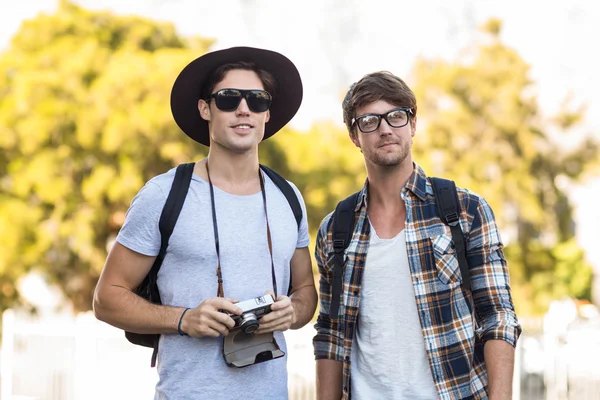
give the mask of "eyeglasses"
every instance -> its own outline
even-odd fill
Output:
[[[227,88],[211,94],[207,100],[209,103],[211,98],[215,98],[215,104],[218,109],[224,111],[233,111],[237,109],[243,97],[246,101],[250,110],[257,113],[266,112],[270,107],[272,99],[271,95],[267,91],[261,90],[246,90]]]
[[[397,108],[382,114],[374,114],[372,113],[359,116],[352,119],[352,126],[356,123],[361,132],[366,133],[370,133],[376,131],[380,126],[382,118],[386,120],[386,121],[391,127],[398,128],[405,126],[409,122],[410,118],[413,114],[412,109],[408,108]]]

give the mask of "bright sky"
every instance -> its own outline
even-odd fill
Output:
[[[305,96],[302,107],[292,124],[301,130],[318,120],[332,120],[341,123],[340,99],[348,85],[366,73],[386,68],[403,77],[408,74],[417,56],[452,58],[473,40],[475,28],[490,17],[498,17],[504,21],[503,40],[518,51],[531,66],[540,104],[545,113],[552,114],[560,109],[563,99],[572,92],[574,104],[589,104],[584,131],[593,132],[600,138],[600,60],[596,43],[600,36],[600,2],[593,0],[572,0],[568,2],[553,0],[424,0],[420,1],[390,0],[308,0],[302,1],[258,0],[76,0],[83,6],[95,9],[111,9],[119,13],[130,13],[173,22],[181,34],[214,37],[218,48],[240,45],[261,46],[280,51],[296,63],[304,80]],[[573,200],[578,206],[577,217],[580,243],[587,249],[589,255],[600,266],[600,247],[593,243],[597,227],[600,223],[600,212],[592,204],[591,194],[600,194],[600,178],[577,190]],[[29,0],[17,2],[0,1],[0,48],[4,47],[23,19],[31,18],[41,11],[53,11],[58,0]]]

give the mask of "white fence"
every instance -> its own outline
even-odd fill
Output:
[[[19,314],[9,310],[3,314],[3,338],[0,362],[0,400],[49,400],[152,399],[157,378],[156,370],[149,367],[151,350],[130,344],[125,338],[122,331],[96,320],[91,312],[76,316],[54,316],[42,319]],[[516,356],[513,400],[600,400],[600,327],[587,324],[559,335],[529,336],[526,329],[519,343]],[[302,329],[287,332],[289,386],[290,400],[315,400],[315,366],[312,347],[313,328],[310,324]]]
[[[519,387],[515,386],[515,391],[522,400],[600,400],[600,315],[596,314],[584,316],[575,309],[569,311],[571,302],[566,300],[554,302],[549,313],[542,320],[521,322],[536,322],[535,324],[525,323],[523,327],[523,334],[519,342],[515,375],[519,375],[514,382],[519,382]]]
[[[124,337],[123,331],[98,321],[90,312],[74,317],[54,317],[46,319],[33,318],[7,310],[3,316],[3,338],[0,365],[0,400],[89,400],[152,399],[157,378],[156,369],[150,367],[151,350],[130,344]],[[314,378],[314,362],[311,339],[315,332],[310,325],[303,329],[286,333],[288,352],[288,361],[290,400],[311,400],[315,399]]]

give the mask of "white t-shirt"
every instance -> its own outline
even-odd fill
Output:
[[[354,400],[384,399],[389,400],[433,400],[438,398],[427,357],[410,274],[406,246],[405,232],[401,231],[397,236],[391,239],[380,239],[371,225],[370,243],[363,274],[357,327],[353,343],[351,363],[351,393]]]

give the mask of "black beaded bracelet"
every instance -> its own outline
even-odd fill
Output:
[[[189,309],[190,311],[190,308],[186,308],[182,313],[179,321],[178,328],[178,333],[182,336],[188,336],[186,333],[181,330],[182,321],[184,316]]]

